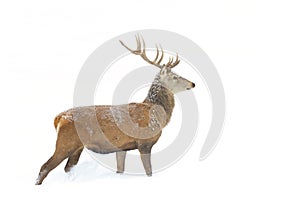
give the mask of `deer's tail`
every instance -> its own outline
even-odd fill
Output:
[[[58,129],[65,124],[69,123],[73,121],[72,115],[66,112],[63,112],[59,114],[55,117],[54,122],[54,126],[58,133]]]
[[[54,120],[54,126],[57,131],[57,129],[60,119],[63,117],[61,115],[57,115]]]

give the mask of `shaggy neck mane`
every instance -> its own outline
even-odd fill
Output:
[[[161,82],[160,83],[159,75],[157,75],[154,80],[150,88],[147,96],[145,100],[143,101],[146,103],[151,103],[162,106],[164,109],[166,113],[167,117],[167,123],[169,122],[175,105],[174,99],[174,95],[170,90],[163,86]]]

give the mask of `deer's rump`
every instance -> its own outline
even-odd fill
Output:
[[[73,134],[77,134],[84,146],[93,151],[99,153],[108,153],[120,150],[129,150],[137,148],[138,144],[147,142],[150,144],[155,143],[159,138],[163,124],[163,122],[158,121],[163,118],[161,116],[156,113],[163,113],[160,108],[154,105],[146,103],[132,103],[127,105],[107,106],[90,106],[73,108],[59,114],[54,121],[55,128],[63,133],[65,129],[74,133],[67,133],[64,135]]]

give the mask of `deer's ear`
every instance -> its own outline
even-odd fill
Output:
[[[166,76],[170,70],[168,67],[163,67],[160,72],[161,77],[162,76]]]

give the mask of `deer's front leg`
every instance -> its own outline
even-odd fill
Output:
[[[117,173],[122,173],[124,172],[125,160],[126,155],[126,151],[118,151],[120,152],[116,152],[117,166]]]
[[[139,146],[138,149],[140,153],[141,158],[145,171],[147,175],[148,176],[152,176],[152,172],[151,159],[151,153],[152,145],[147,144],[143,144]]]

